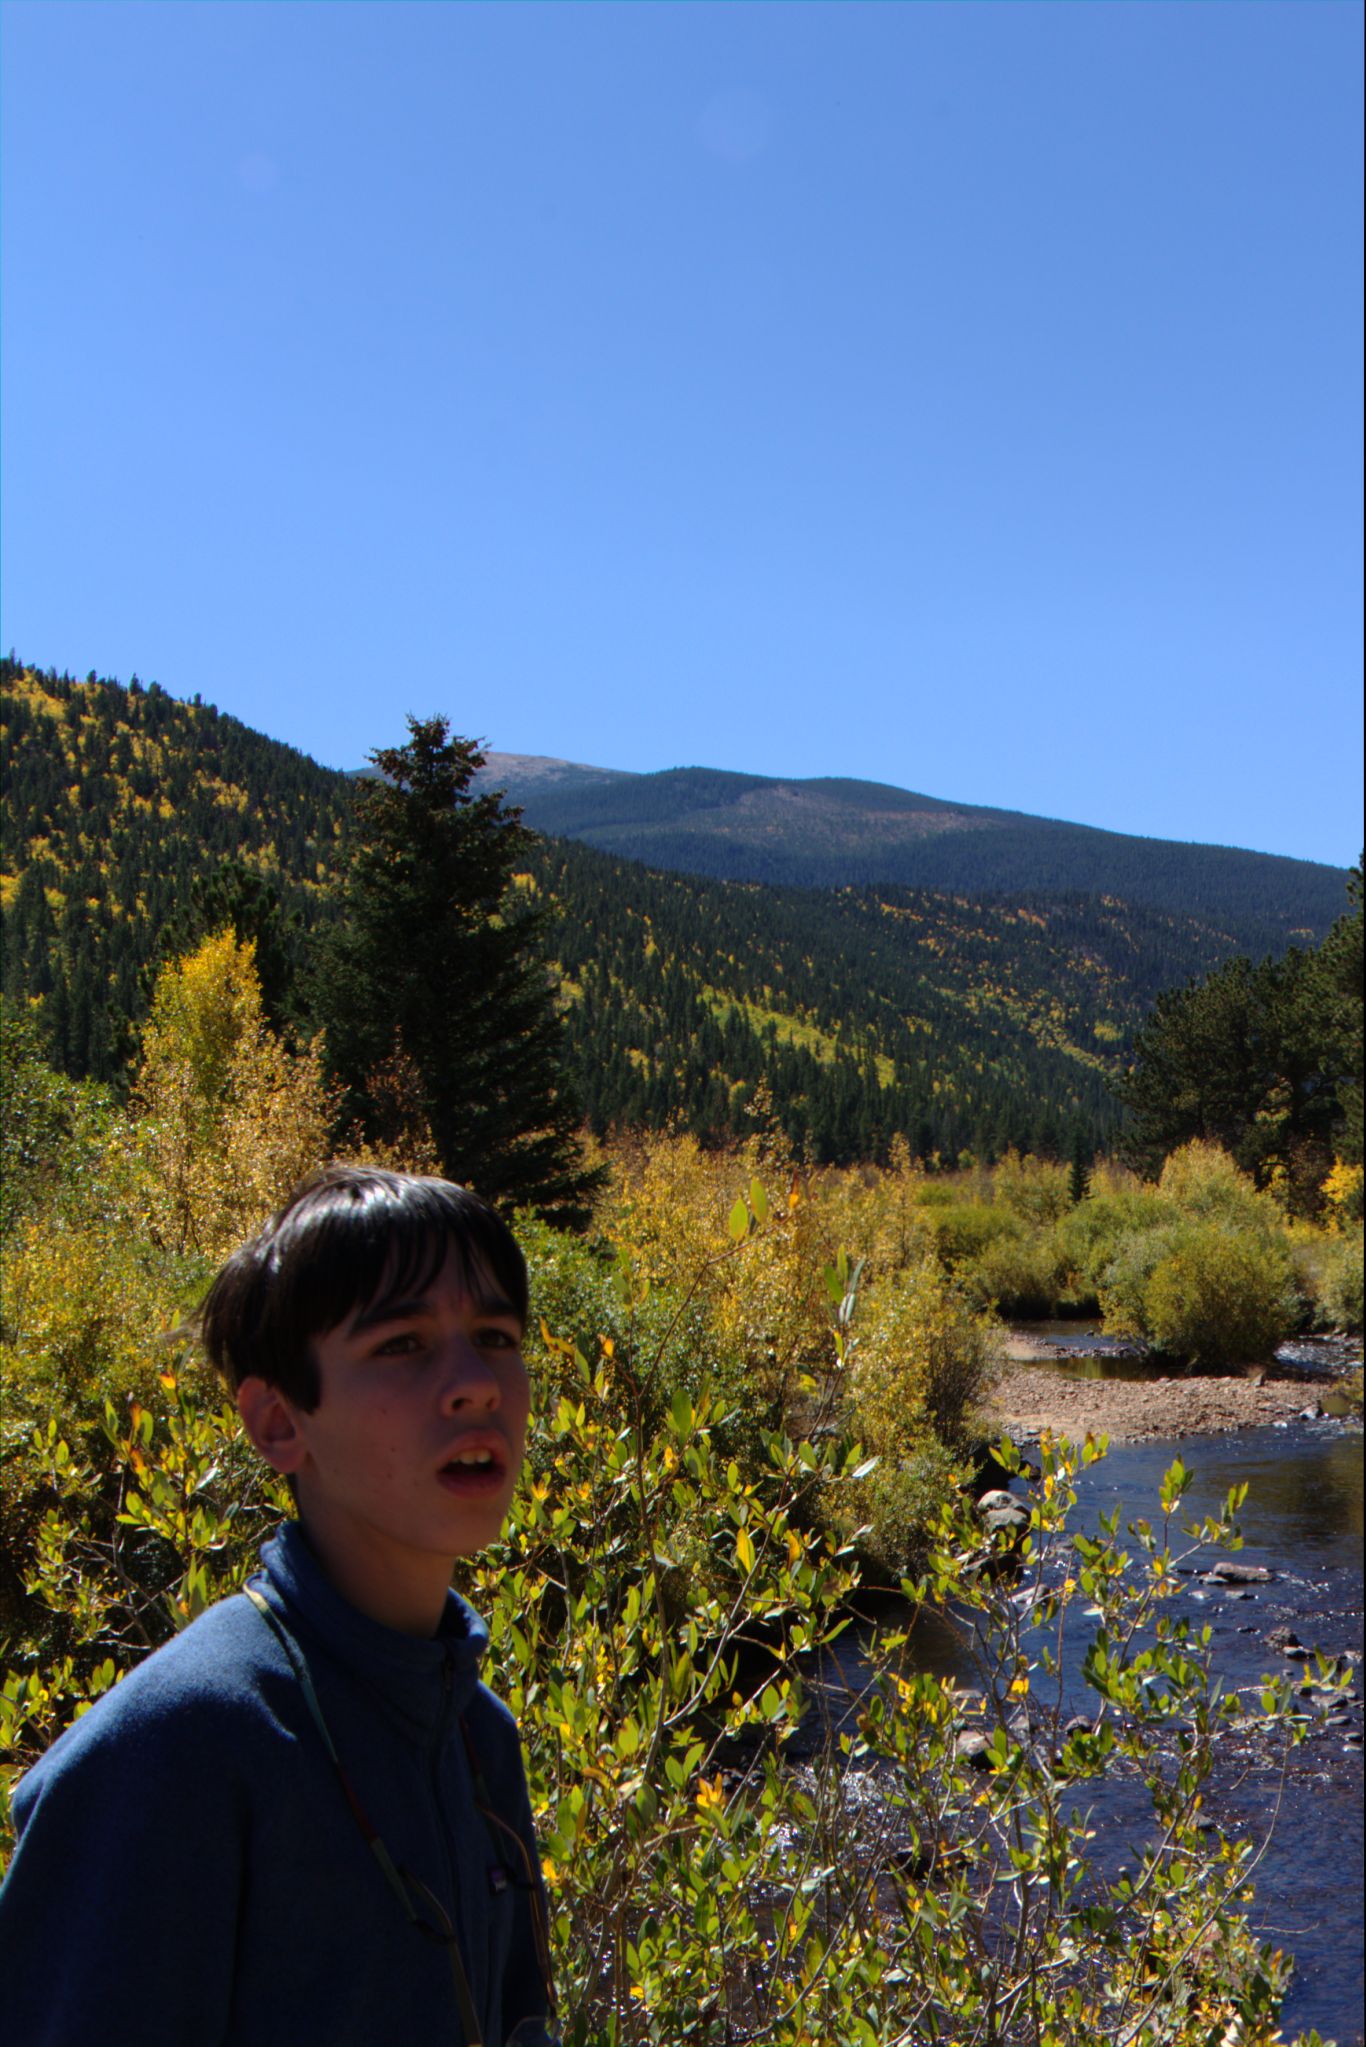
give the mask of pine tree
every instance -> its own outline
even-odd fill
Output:
[[[447,720],[409,718],[409,744],[370,755],[381,778],[362,783],[341,923],[323,940],[314,1001],[325,1028],[328,1069],[344,1090],[344,1111],[368,1136],[381,1114],[371,1078],[400,1055],[418,1076],[427,1122],[445,1173],[507,1207],[525,1204],[566,1221],[586,1220],[585,1198],[594,1183],[580,1162],[575,1135],[579,1115],[561,1077],[562,1036],[552,983],[541,959],[542,912],[513,878],[532,838],[498,793],[472,795],[469,785],[484,761],[474,741],[449,737]]]
[[[1080,1125],[1074,1131],[1070,1159],[1069,1184],[1069,1201],[1075,1206],[1085,1199],[1089,1190],[1090,1168],[1085,1132]]]

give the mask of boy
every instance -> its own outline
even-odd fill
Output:
[[[522,1462],[530,1394],[521,1348],[527,1313],[526,1264],[506,1225],[480,1200],[447,1181],[339,1166],[309,1181],[219,1273],[199,1313],[204,1349],[230,1382],[250,1441],[293,1488],[300,1515],[263,1546],[261,1574],[137,1668],[75,1723],[24,1778],[14,1797],[19,1842],[0,1897],[0,2002],[10,2047],[489,2047],[553,2041],[544,1904],[516,1723],[477,1679],[488,1630],[450,1587],[452,1565],[498,1535]]]

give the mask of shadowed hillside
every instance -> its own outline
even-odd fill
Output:
[[[548,835],[571,837],[648,865],[701,875],[809,887],[884,883],[976,893],[1097,894],[1171,913],[1199,916],[1220,926],[1239,949],[1258,954],[1321,938],[1341,909],[1345,872],[1325,865],[1236,849],[1142,838],[1011,812],[949,802],[872,782],[844,779],[786,780],[690,767],[637,776],[520,756],[490,754],[485,776],[523,807],[527,823]]]

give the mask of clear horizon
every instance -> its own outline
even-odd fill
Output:
[[[2,0],[3,641],[35,666],[155,680],[342,769],[403,738],[403,712],[438,713],[491,748],[646,773],[689,763],[793,780],[836,775],[1139,835],[1354,864],[1362,844],[1362,6],[797,6],[168,5]]]

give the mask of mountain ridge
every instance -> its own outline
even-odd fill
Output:
[[[899,1135],[926,1160],[998,1155],[1008,1144],[1063,1154],[1112,1142],[1119,1110],[1108,1089],[1156,995],[1256,946],[1257,922],[1130,906],[1114,892],[1034,892],[1019,876],[1007,891],[910,888],[893,882],[800,889],[654,869],[568,837],[531,840],[518,885],[548,910],[544,960],[560,986],[568,1070],[592,1128],[688,1128],[708,1143],[745,1134],[771,1116],[813,1162],[881,1157]],[[4,995],[36,1012],[55,1061],[71,1074],[118,1081],[135,1042],[156,962],[203,930],[216,877],[257,890],[276,964],[305,974],[314,935],[341,911],[337,888],[346,865],[356,782],[206,704],[174,699],[160,687],[47,673],[0,662],[4,819],[0,922]],[[685,771],[672,796],[684,824],[708,791],[728,816],[736,781],[724,771]],[[882,802],[876,785],[855,784],[844,805]]]
[[[1286,855],[1133,834],[935,797],[850,777],[774,777],[697,766],[640,773],[534,756],[489,752],[479,781],[484,788],[502,787],[530,827],[548,836],[577,839],[615,855],[668,871],[797,887],[895,885],[984,893],[1111,894],[1153,909],[1212,916],[1249,950],[1278,951],[1290,942],[1321,938],[1340,908],[1347,870]]]

